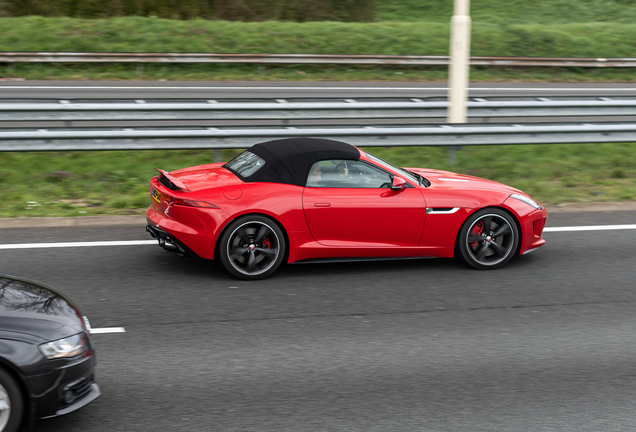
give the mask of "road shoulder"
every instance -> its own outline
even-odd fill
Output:
[[[145,215],[122,215],[120,216],[89,216],[67,217],[41,217],[19,218],[0,218],[0,229],[25,228],[60,227],[79,227],[102,226],[133,225],[145,225],[146,221]],[[596,212],[636,211],[636,201],[631,201],[627,202],[603,203],[589,203],[561,204],[553,206],[547,206],[548,214]]]

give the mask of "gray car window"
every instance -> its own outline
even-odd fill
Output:
[[[391,184],[391,178],[390,174],[383,170],[363,161],[345,160],[327,160],[316,163],[310,171],[307,186],[312,187],[337,188],[389,188]]]

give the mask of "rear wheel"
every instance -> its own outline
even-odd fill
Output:
[[[0,369],[0,432],[13,432],[17,430],[21,423],[23,410],[23,402],[21,393],[17,383],[6,371]]]
[[[515,254],[519,240],[518,230],[514,220],[506,211],[496,208],[479,210],[469,217],[461,228],[458,238],[458,247],[462,257],[469,265],[479,269],[494,269],[505,265]]]
[[[285,239],[283,233],[276,223],[266,217],[258,215],[248,215],[237,219],[230,224],[224,232],[219,241],[219,257],[222,264],[227,271],[240,279],[249,280],[263,279],[273,273],[279,266],[283,260],[285,253]]]

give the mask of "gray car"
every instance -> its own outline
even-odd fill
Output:
[[[95,351],[90,332],[88,321],[70,299],[60,292],[42,284],[12,276],[0,275],[0,432],[14,432],[21,424],[32,425],[36,420],[64,415],[85,406],[100,396],[100,390],[94,379]]]

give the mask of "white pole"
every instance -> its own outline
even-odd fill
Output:
[[[449,76],[449,93],[448,97],[449,103],[447,123],[466,123],[466,106],[469,81],[470,35],[471,23],[471,19],[469,15],[469,0],[454,0],[454,14],[451,20],[450,55]]]

